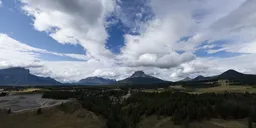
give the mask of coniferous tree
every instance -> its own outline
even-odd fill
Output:
[[[42,109],[40,107],[37,111],[37,115],[38,115],[42,114]]]
[[[9,108],[7,112],[7,114],[11,114],[12,112],[10,108]]]

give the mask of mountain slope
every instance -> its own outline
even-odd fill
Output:
[[[178,82],[184,82],[193,80],[189,77],[187,77],[183,79]]]
[[[198,76],[193,79],[193,81],[198,81],[205,80],[207,78],[201,75]]]
[[[123,80],[121,80],[117,82],[118,84],[131,85],[146,85],[159,84],[166,83],[168,82],[160,79],[146,74],[142,71],[137,71],[135,72],[129,77]]]
[[[84,79],[83,79],[77,82],[77,84],[82,85],[107,85],[112,84],[116,82],[116,80],[102,78],[100,77],[89,77]]]
[[[244,74],[231,69],[223,73],[216,77],[219,79],[230,79],[234,78],[245,77],[249,75],[245,74]]]
[[[0,85],[52,85],[61,84],[61,83],[49,77],[40,77],[30,74],[30,71],[26,69],[18,67],[14,68],[4,69],[0,70]]]

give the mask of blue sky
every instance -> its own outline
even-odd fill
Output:
[[[79,45],[71,45],[67,44],[63,45],[64,44],[57,43],[57,41],[53,39],[45,32],[40,32],[34,29],[33,25],[33,19],[25,14],[21,9],[20,6],[23,5],[19,2],[14,0],[6,0],[4,1],[3,2],[4,6],[0,8],[0,15],[6,18],[1,19],[0,30],[1,33],[5,33],[9,35],[11,37],[24,43],[33,47],[44,49],[55,52],[66,53],[86,54],[84,48]],[[52,55],[53,56],[46,55],[42,55],[42,58],[51,60],[54,59],[66,59],[68,58],[61,57],[57,58],[56,56]]]
[[[223,3],[219,0],[215,1],[207,0],[206,1],[188,0],[175,1],[171,0],[132,0],[128,1],[124,0],[97,0],[93,1],[87,0],[81,1],[77,0],[71,1],[64,1],[58,0],[54,2],[50,0],[0,0],[0,14],[1,18],[0,25],[0,48],[2,55],[0,62],[0,68],[16,66],[22,66],[39,65],[37,69],[31,69],[34,74],[53,77],[61,81],[75,81],[88,76],[100,76],[109,78],[120,79],[125,77],[137,70],[143,70],[151,74],[159,74],[156,76],[168,80],[175,80],[190,76],[192,77],[201,73],[208,75],[220,72],[230,68],[241,70],[245,72],[254,72],[254,67],[242,67],[243,64],[248,66],[248,60],[239,60],[242,64],[229,67],[228,60],[240,58],[245,56],[249,58],[254,55],[256,49],[255,28],[254,16],[256,11],[252,5],[256,4],[253,0],[228,0]],[[217,65],[218,69],[211,69],[211,65]],[[206,60],[210,63],[205,64],[201,62]],[[13,53],[13,55],[3,54],[8,52]],[[70,66],[68,72],[64,67]],[[83,71],[78,69],[83,67]],[[58,64],[63,66],[56,67]]]

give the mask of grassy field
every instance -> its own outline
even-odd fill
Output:
[[[140,91],[151,93],[158,92],[158,93],[166,91],[176,91],[187,92],[191,94],[209,93],[222,93],[226,92],[243,93],[247,92],[250,93],[256,93],[256,88],[252,86],[246,86],[248,85],[241,86],[243,85],[237,85],[219,86],[203,88],[196,88],[188,87],[184,87],[181,85],[177,85],[175,86],[171,86],[167,89],[145,89]]]
[[[219,93],[228,92],[243,93],[247,92],[252,93],[256,93],[256,88],[255,88],[251,86],[232,85],[230,86],[220,86],[205,88],[198,88],[191,92],[189,93],[213,93],[211,92]]]
[[[216,119],[212,119],[207,121],[197,122],[193,122],[186,125],[174,125],[172,121],[171,122],[171,117],[158,119],[157,116],[151,116],[141,121],[140,125],[139,123],[139,128],[248,128],[248,123],[247,119],[237,120],[228,120]],[[256,124],[253,124],[254,128],[256,125]]]
[[[52,108],[42,109],[42,114],[38,115],[36,111],[27,112],[19,113],[13,113],[9,115],[5,112],[0,112],[0,121],[1,119],[0,127],[3,128],[100,128],[105,126],[105,120],[91,112],[81,108],[78,104],[74,104],[68,105],[66,104],[64,105]]]

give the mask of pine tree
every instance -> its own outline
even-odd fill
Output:
[[[11,114],[12,112],[10,108],[9,108],[7,112],[7,114]]]
[[[37,111],[37,115],[43,114],[42,113],[42,111],[40,107]]]

